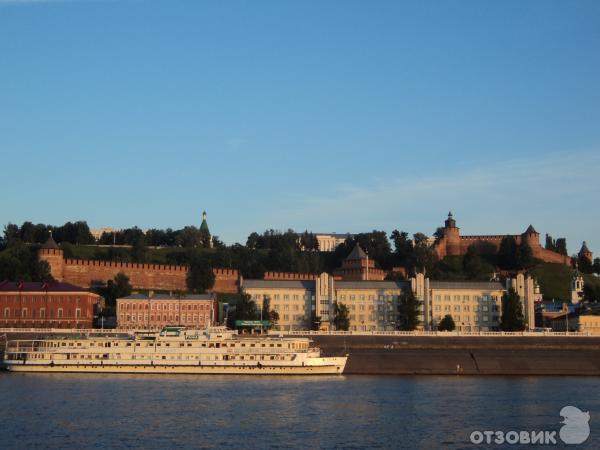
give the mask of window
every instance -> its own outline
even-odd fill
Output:
[[[62,308],[58,308],[57,314],[57,318],[59,318],[59,319],[63,317],[63,310]]]
[[[21,315],[22,318],[26,318],[28,313],[28,309],[26,308],[22,308]]]
[[[46,316],[46,312],[45,308],[40,308],[40,313],[39,311],[40,317],[41,318],[45,318]]]
[[[289,300],[289,296],[288,294],[284,294],[283,299],[285,300]]]

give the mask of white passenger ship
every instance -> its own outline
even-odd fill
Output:
[[[32,340],[14,340],[7,342],[4,363],[7,370],[15,372],[72,372],[145,373],[210,374],[287,374],[303,375],[316,374],[342,374],[348,357],[321,357],[319,348],[310,347],[311,341],[305,338],[261,337],[245,337],[225,328],[211,328],[204,330],[187,330],[181,327],[171,327],[154,334],[139,334],[118,337],[100,336],[55,338]]]

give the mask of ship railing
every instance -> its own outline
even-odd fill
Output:
[[[446,331],[309,331],[296,330],[292,331],[283,331],[277,333],[289,336],[430,336],[453,337],[471,337],[475,336],[496,337],[558,337],[562,336],[575,337],[597,337],[600,335],[587,332],[583,332],[571,331],[567,332],[563,331],[529,331],[517,332],[495,331],[454,331],[450,332]]]
[[[287,353],[285,354],[294,353],[303,353],[304,351],[299,349],[279,348],[273,348],[251,347],[239,349],[235,348],[227,348],[226,354],[242,354],[240,355],[249,354],[278,354]]]

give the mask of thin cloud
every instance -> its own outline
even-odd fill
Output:
[[[462,223],[476,227],[488,228],[487,232],[518,232],[525,222],[533,221],[557,223],[562,213],[559,208],[578,199],[591,199],[600,193],[600,187],[596,178],[584,175],[597,173],[600,168],[600,155],[593,153],[586,154],[552,155],[539,159],[518,159],[472,167],[467,164],[441,171],[418,173],[400,178],[372,180],[369,185],[344,185],[338,186],[318,197],[301,197],[292,207],[278,211],[278,221],[310,229],[348,231],[363,231],[375,226],[381,229],[398,226],[431,233],[441,220],[440,214],[446,214],[449,209],[462,211]]]

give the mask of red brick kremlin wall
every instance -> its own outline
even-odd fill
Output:
[[[187,290],[186,278],[188,270],[187,266],[152,264],[145,264],[90,260],[68,259],[63,259],[63,251],[59,249],[41,249],[38,256],[40,260],[46,260],[50,266],[52,276],[57,280],[83,287],[90,287],[95,281],[104,283],[114,278],[119,272],[123,272],[129,278],[132,285],[135,289],[180,290]],[[239,274],[237,270],[231,269],[213,269],[215,276],[215,284],[212,291],[226,293],[237,293]]]

